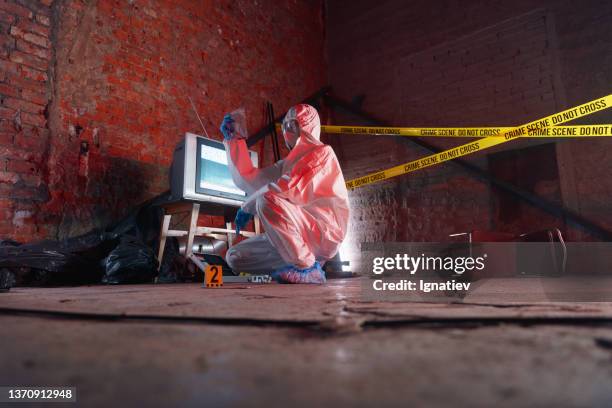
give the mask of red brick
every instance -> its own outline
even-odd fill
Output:
[[[11,133],[11,135],[14,131],[15,130],[13,125],[11,121],[7,119],[3,118],[4,119],[0,119],[0,132],[4,132]]]
[[[30,68],[30,67],[24,65],[19,68],[19,72],[22,78],[29,80],[42,82],[46,82],[48,80],[48,76],[46,72],[43,72],[39,70]]]
[[[14,117],[16,112],[12,109],[0,106],[0,119],[5,119],[12,120]]]
[[[44,94],[47,89],[47,84],[42,81],[28,79],[24,78],[19,74],[11,73],[7,75],[5,81],[7,84],[15,86],[23,91],[28,90],[34,93],[40,94]]]
[[[8,25],[12,25],[15,21],[16,20],[15,16],[4,11],[0,10],[0,22],[4,22],[10,24]]]
[[[0,51],[3,51],[4,58],[7,58],[8,52],[15,48],[16,40],[12,37],[7,34],[3,33],[0,32]]]
[[[37,187],[41,186],[42,178],[38,169],[37,172],[33,174],[19,174],[19,180],[20,186],[23,185],[23,186],[32,187]]]
[[[46,26],[50,26],[50,19],[48,16],[40,14],[37,14],[35,17],[36,21],[40,24]]]
[[[27,242],[31,241],[33,236],[40,233],[40,229],[39,225],[30,224],[26,226],[15,229],[14,233],[13,233],[10,238],[18,242]]]
[[[0,132],[0,145],[8,145],[13,144],[14,140],[14,136],[12,133],[4,132]]]
[[[17,24],[16,27],[23,31],[33,33],[43,37],[48,38],[50,31],[50,27],[46,26],[40,24],[26,20],[21,19]]]
[[[42,114],[44,110],[44,107],[24,100],[15,98],[8,97],[3,100],[3,106],[10,108],[14,110],[20,110],[24,112],[29,112],[35,114]]]
[[[47,122],[45,117],[41,114],[34,114],[26,112],[21,112],[21,118],[23,123],[26,124],[32,125],[38,127],[45,127]]]
[[[10,209],[14,208],[15,204],[12,200],[2,199],[0,199],[0,209]]]
[[[17,173],[32,174],[36,173],[38,170],[37,166],[33,163],[22,160],[9,159],[7,162],[6,171],[11,172]]]
[[[40,128],[32,127],[24,127],[24,130],[16,135],[14,140],[14,144],[19,147],[27,150],[38,149],[42,146],[46,146],[48,142],[48,130]]]
[[[0,236],[13,239],[16,240],[15,235],[15,228],[12,223],[12,221],[10,221],[0,220]],[[0,191],[0,197],[2,197],[2,191]],[[6,217],[9,218],[11,217]]]
[[[16,43],[16,48],[19,50],[45,60],[50,60],[50,50],[36,46],[31,43],[25,41],[17,38]]]
[[[17,38],[20,38],[24,40],[44,48],[49,48],[50,44],[49,40],[45,37],[40,35],[28,32],[17,26],[12,26],[10,32],[11,35]]]
[[[43,106],[47,105],[48,101],[48,99],[46,95],[38,93],[39,92],[34,92],[28,89],[23,89],[21,92],[21,98],[27,101]]]
[[[20,180],[19,174],[17,173],[5,171],[1,171],[0,174],[0,183],[3,184],[17,184]]]
[[[26,8],[17,4],[10,0],[0,0],[0,9],[12,14],[30,19],[33,17],[33,13]]]
[[[15,97],[20,97],[21,95],[18,88],[15,87],[15,86],[4,83],[0,83],[0,95]]]
[[[20,69],[19,65],[13,62],[0,58],[0,72],[16,74],[20,74]]]
[[[40,151],[23,149],[14,144],[14,146],[0,146],[0,157],[7,157],[29,161],[38,162],[42,162],[42,157],[44,152]]]
[[[40,71],[46,71],[48,67],[48,61],[20,51],[12,51],[10,54],[9,59],[15,63],[22,64]]]

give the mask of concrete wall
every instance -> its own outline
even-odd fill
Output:
[[[521,124],[609,93],[612,80],[612,4],[604,1],[587,1],[580,4],[568,1],[478,1],[472,2],[383,0],[377,2],[359,1],[348,7],[341,1],[328,1],[327,38],[330,83],[337,94],[347,100],[364,95],[362,108],[398,126],[492,126]],[[515,202],[515,222],[499,222],[499,195],[488,184],[476,180],[458,166],[445,164],[354,191],[351,195],[353,207],[351,247],[356,248],[359,242],[379,240],[416,241],[447,240],[450,233],[475,229],[499,229],[511,232],[523,232],[558,226],[572,239],[594,239],[589,234],[528,205]],[[522,186],[548,199],[578,210],[583,215],[612,230],[612,194],[610,158],[612,141],[591,139],[565,142],[533,150],[533,142],[514,142],[501,148],[470,156],[470,162],[486,169],[499,152],[518,148],[522,168],[521,175],[529,178]],[[402,138],[345,136],[332,139],[340,155],[347,179],[403,163],[427,154]],[[611,123],[611,110],[583,119],[581,123]],[[353,117],[337,112],[334,121],[339,124],[360,123]],[[457,140],[428,139],[443,148],[460,144]],[[557,164],[542,174],[540,160]],[[506,168],[516,165],[507,157]],[[500,178],[507,169],[497,167]]]
[[[73,235],[116,219],[132,206],[167,189],[167,172],[174,146],[186,131],[202,132],[187,98],[193,99],[211,136],[219,137],[217,129],[223,114],[241,106],[247,108],[248,128],[254,131],[264,124],[264,102],[271,100],[278,113],[320,88],[325,81],[323,6],[321,1],[288,2],[259,1],[129,0],[0,0],[0,212],[0,236],[22,240]]]

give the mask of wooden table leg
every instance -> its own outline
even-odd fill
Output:
[[[232,247],[233,241],[233,234],[229,232],[228,231],[227,236],[228,249]],[[231,230],[232,228],[232,223],[230,222],[226,222],[226,228],[227,230]]]
[[[158,271],[160,270],[161,266],[167,238],[167,235],[169,228],[171,217],[170,213],[169,215],[164,215],[160,235],[160,240],[158,252]]]
[[[198,215],[199,215],[200,203],[193,203],[193,207],[192,207],[189,227],[188,234],[187,244],[185,252],[185,256],[188,257],[192,254],[193,244],[194,239],[197,227]]]
[[[254,225],[256,235],[261,233],[261,228],[259,216],[255,215],[254,220]]]

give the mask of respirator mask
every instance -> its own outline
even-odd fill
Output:
[[[295,146],[300,135],[300,126],[297,117],[295,108],[290,108],[283,120],[282,125],[282,132],[287,148],[290,150]]]

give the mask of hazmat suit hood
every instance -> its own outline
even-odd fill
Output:
[[[300,136],[312,139],[319,141],[321,129],[320,120],[319,116],[315,108],[307,104],[298,104],[289,109],[283,120],[282,131],[286,146],[291,150],[297,143]]]

